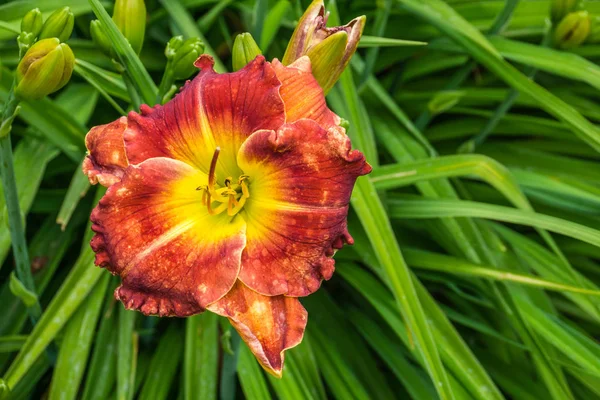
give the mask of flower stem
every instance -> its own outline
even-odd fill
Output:
[[[131,100],[131,104],[136,108],[134,109],[139,110],[142,103],[140,96],[136,89],[134,84],[130,76],[127,71],[122,72],[122,77],[127,89]]]
[[[164,98],[169,91],[174,82],[174,77],[173,75],[171,61],[168,61],[162,78],[159,87],[156,99],[156,104],[163,104]]]
[[[21,215],[14,169],[11,139],[10,134],[12,120],[16,114],[19,101],[14,94],[14,84],[9,93],[2,115],[0,134],[0,173],[4,196],[8,212],[9,227],[11,236],[13,253],[16,265],[16,273],[17,277],[22,283],[26,289],[35,294],[35,286],[31,271],[31,264],[30,264],[23,223]],[[41,308],[37,300],[35,304],[27,309],[33,324],[38,320],[41,314]]]

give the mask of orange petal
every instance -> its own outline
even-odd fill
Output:
[[[239,167],[249,176],[249,198],[245,205],[243,215],[247,223],[247,244],[242,256],[242,266],[239,279],[253,290],[266,295],[287,295],[295,297],[305,296],[317,290],[322,280],[330,278],[334,270],[334,260],[330,257],[345,243],[351,243],[352,239],[347,230],[347,216],[350,198],[356,178],[369,172],[371,168],[366,162],[362,153],[350,150],[350,140],[344,135],[334,135],[321,128],[315,121],[301,120],[293,124],[286,124],[277,131],[259,131],[252,135],[243,145],[238,156]]]
[[[181,92],[171,101],[163,106],[143,109],[141,114],[130,113],[128,117],[129,126],[124,135],[127,152],[131,163],[136,164],[151,157],[169,157],[183,161],[207,173],[215,149],[218,145],[221,150],[216,175],[237,177],[240,173],[235,161],[238,150],[244,140],[253,132],[260,129],[276,129],[284,123],[285,116],[283,103],[279,95],[280,84],[271,65],[260,56],[236,73],[218,74],[213,70],[214,60],[209,56],[203,55],[195,62],[202,70],[193,81],[187,83]]]
[[[123,133],[127,127],[127,121],[126,117],[122,117],[111,123],[94,127],[90,130],[85,139],[88,154],[84,160],[83,165],[83,171],[88,177],[91,184],[95,184],[99,183],[107,187],[117,182],[122,178],[124,170],[128,165],[128,161],[125,151],[123,137]]]
[[[307,321],[307,313],[297,298],[278,296],[271,297],[262,295],[250,289],[238,281],[229,293],[220,300],[208,306],[208,310],[228,318],[265,370],[277,377],[281,377],[284,361],[284,351],[299,344],[302,340]]]
[[[292,123],[304,118],[314,120],[326,130],[336,127],[340,124],[341,119],[327,107],[323,91],[312,74],[311,69],[311,63],[309,57],[303,56],[287,67],[276,59],[272,63],[278,78],[281,82],[280,94],[283,100],[285,106],[286,118],[286,123]]]
[[[166,158],[155,158],[127,168],[121,181],[111,186],[92,213],[92,228],[96,233],[90,244],[96,253],[96,264],[105,267],[122,278],[122,286],[117,289],[116,296],[130,309],[137,309],[146,314],[186,316],[203,311],[207,304],[214,302],[227,293],[234,284],[240,268],[241,252],[245,245],[245,224],[241,217],[230,217],[225,214],[209,215],[201,201],[202,191],[195,190],[198,186],[206,184],[207,178],[205,174],[180,161]]]

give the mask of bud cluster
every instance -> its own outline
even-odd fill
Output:
[[[72,51],[69,46],[65,43],[71,35],[74,25],[74,15],[69,7],[63,7],[50,15],[44,23],[41,11],[37,8],[30,11],[24,16],[21,22],[21,31],[17,38],[21,55],[21,59],[17,67],[15,79],[15,95],[22,99],[39,99],[60,89],[69,81],[73,71],[75,59]]]
[[[41,11],[37,8],[30,10],[23,18],[21,22],[21,31],[17,39],[21,53],[25,52],[34,43],[38,40],[55,37],[64,42],[70,37],[74,26],[74,15],[68,6],[57,10],[48,17],[44,23]]]
[[[167,44],[165,51],[165,56],[167,60],[167,64],[161,81],[157,98],[157,102],[164,103],[175,93],[176,88],[173,83],[177,80],[183,80],[188,78],[197,70],[193,63],[204,51],[204,43],[198,38],[191,38],[184,40],[183,36],[174,36]]]
[[[183,36],[175,36],[168,43],[165,50],[165,55],[167,59],[167,68],[175,80],[181,80],[189,78],[196,70],[193,62],[204,52],[204,43],[198,38],[190,38],[184,41]]]

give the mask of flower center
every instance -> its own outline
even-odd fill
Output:
[[[208,179],[208,185],[199,186],[197,189],[202,191],[202,204],[207,206],[208,214],[213,215],[221,214],[226,211],[229,216],[234,216],[242,209],[246,201],[250,196],[247,183],[249,176],[245,175],[241,175],[235,183],[232,177],[226,177],[221,186],[217,181],[216,172],[217,161],[221,149],[217,147],[214,152],[210,167]]]

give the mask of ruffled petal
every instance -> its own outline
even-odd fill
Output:
[[[167,157],[181,160],[207,173],[216,146],[221,148],[217,174],[223,177],[240,175],[235,161],[239,147],[250,134],[259,129],[276,129],[284,123],[285,115],[283,103],[279,94],[280,83],[271,66],[261,55],[241,70],[234,73],[218,74],[213,69],[214,60],[209,56],[203,55],[195,63],[202,71],[192,81],[187,83],[181,92],[171,101],[163,106],[143,109],[141,114],[130,113],[128,117],[129,126],[124,135],[127,153],[132,164],[136,164],[153,157]]]
[[[227,317],[266,371],[281,378],[284,361],[284,351],[299,344],[302,340],[307,321],[307,313],[297,298],[278,296],[271,297],[262,295],[250,289],[238,281],[227,295],[215,303],[208,306],[209,310],[220,315]]]
[[[288,66],[285,66],[275,58],[272,64],[278,79],[281,81],[280,94],[284,102],[286,115],[286,123],[292,123],[302,119],[310,119],[315,121],[322,127],[327,130],[333,129],[339,129],[341,119],[327,107],[323,91],[311,72],[311,63],[309,57],[303,56]]]
[[[122,284],[115,293],[128,309],[136,309],[146,314],[185,316],[203,311],[207,305],[224,296],[233,286],[240,268],[241,253],[245,245],[245,224],[242,218],[223,215],[209,215],[201,200],[202,192],[195,189],[200,185],[206,185],[207,175],[180,161],[166,158],[155,158],[127,168],[121,181],[111,186],[92,213],[92,230],[96,233],[91,242],[92,247],[96,254],[96,264],[105,267],[122,278]]]
[[[91,184],[100,184],[107,187],[119,181],[122,177],[125,169],[128,165],[128,161],[125,151],[123,137],[123,133],[127,127],[127,121],[126,117],[122,117],[111,123],[94,127],[90,130],[85,139],[88,154],[84,160],[82,168],[84,173],[87,175]]]
[[[350,197],[356,178],[371,171],[362,153],[350,150],[350,140],[345,136],[332,134],[323,129],[315,121],[301,120],[293,124],[286,124],[277,131],[260,131],[253,134],[243,145],[238,156],[239,167],[249,176],[249,198],[242,213],[247,223],[247,244],[242,256],[242,266],[239,279],[252,289],[266,295],[306,296],[319,288],[322,279],[329,279],[334,272],[334,260],[330,257],[345,243],[352,243],[352,239],[347,230],[347,216]]]

